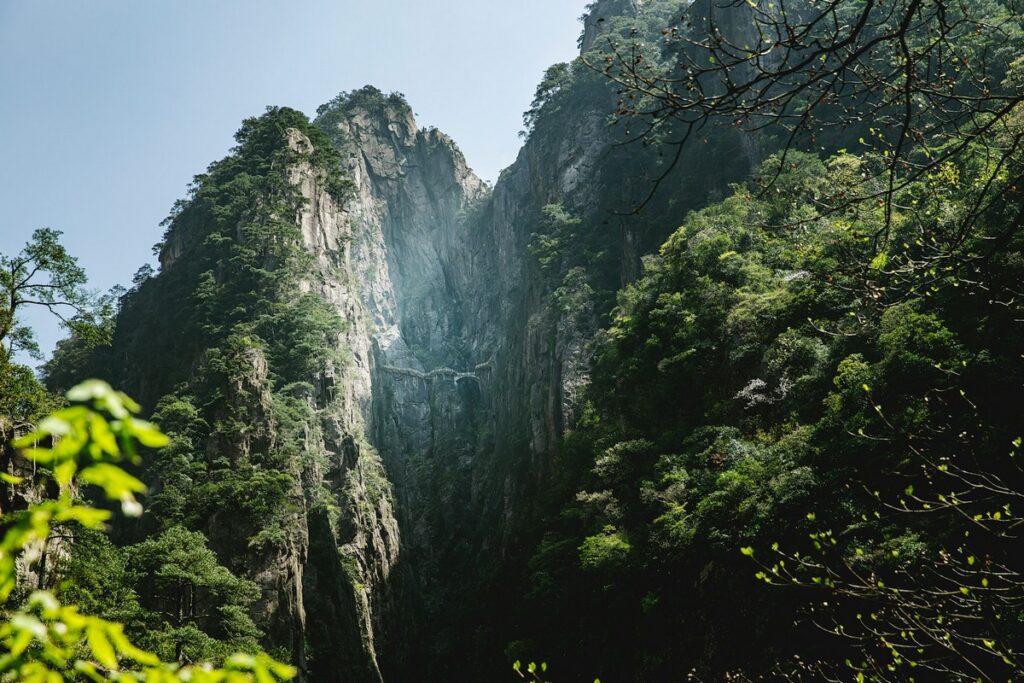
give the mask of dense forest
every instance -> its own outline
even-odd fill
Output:
[[[143,267],[129,286],[98,296],[56,229],[38,229],[20,253],[0,255],[0,681],[755,681],[1017,681],[1024,677],[1024,554],[1020,550],[1024,453],[1024,6],[1015,0],[598,1],[586,8],[577,60],[548,68],[524,117],[523,150],[492,187],[477,178],[450,137],[418,126],[404,96],[370,87],[338,95],[310,116],[282,105],[241,123],[233,150],[197,177],[163,224],[159,270]],[[43,359],[24,313],[34,307],[58,316],[68,335]]]

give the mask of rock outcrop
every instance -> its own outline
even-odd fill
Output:
[[[579,85],[572,105],[541,119],[516,159],[490,190],[472,173],[454,143],[439,131],[418,129],[408,105],[398,96],[386,96],[371,87],[342,97],[321,108],[318,122],[342,152],[357,188],[343,228],[339,219],[317,215],[317,199],[302,216],[303,233],[320,266],[324,295],[353,323],[348,341],[356,360],[344,391],[356,392],[368,443],[381,459],[394,491],[399,546],[366,546],[359,555],[367,603],[374,650],[386,680],[462,680],[505,666],[499,658],[504,637],[494,626],[515,601],[502,582],[522,571],[533,545],[540,500],[565,431],[578,416],[582,392],[588,381],[591,341],[618,288],[638,275],[641,260],[707,193],[698,168],[668,178],[678,192],[674,203],[641,215],[628,210],[649,185],[643,177],[623,186],[621,165],[637,151],[621,147],[621,135],[607,125],[616,97],[606,82],[594,78]],[[554,279],[542,272],[529,247],[548,205],[559,205],[611,247],[598,275],[579,269]],[[584,26],[582,48],[587,51],[604,25],[598,18],[631,17],[641,10],[641,2],[610,0],[595,4]],[[326,255],[343,241],[345,258],[332,266]]]
[[[439,131],[418,129],[406,102],[368,88],[338,100],[321,113],[319,122],[341,149],[356,190],[341,214],[337,212],[324,188],[317,187],[314,174],[298,170],[296,180],[309,200],[300,217],[305,246],[316,258],[317,272],[309,282],[348,322],[341,346],[351,350],[352,363],[330,381],[342,409],[334,433],[353,434],[356,451],[381,455],[386,471],[378,468],[379,486],[395,492],[372,515],[364,514],[367,506],[341,499],[357,514],[350,519],[349,535],[332,533],[332,538],[354,562],[353,573],[368,656],[396,678],[419,658],[413,642],[424,611],[423,600],[442,565],[434,563],[446,553],[437,535],[446,513],[436,506],[447,504],[451,515],[465,500],[454,488],[436,497],[437,487],[458,487],[458,476],[445,480],[477,451],[472,426],[481,382],[486,382],[489,366],[467,346],[461,302],[474,294],[458,284],[460,263],[455,260],[469,240],[474,207],[487,196],[487,187],[470,171],[456,145]],[[347,498],[364,496],[359,486],[341,486]],[[326,443],[327,451],[341,450],[338,444]]]
[[[314,159],[319,131],[284,130],[292,157],[285,182],[299,194],[293,218],[307,261],[294,292],[326,303],[341,322],[329,352],[314,372],[280,381],[260,348],[245,349],[232,362],[244,370],[216,389],[203,405],[244,417],[245,434],[223,430],[209,437],[207,452],[242,460],[299,440],[285,467],[291,487],[278,506],[280,533],[266,546],[237,539],[230,511],[220,511],[201,523],[219,555],[263,588],[253,613],[272,646],[288,649],[309,681],[477,680],[503,668],[501,618],[516,601],[507,581],[521,576],[534,544],[539,505],[566,429],[577,419],[590,365],[591,342],[619,287],[637,276],[641,260],[716,183],[693,164],[669,177],[675,195],[646,214],[630,211],[649,186],[643,163],[662,164],[654,152],[637,155],[608,124],[617,96],[605,80],[577,74],[562,106],[543,111],[517,159],[491,188],[474,175],[451,138],[434,129],[419,129],[405,99],[369,88],[340,96],[320,109],[315,123],[338,153],[353,190],[344,201]],[[193,324],[188,311],[165,319],[149,310],[173,291],[212,291],[225,280],[223,262],[187,269],[212,231],[218,245],[242,239],[242,226],[217,224],[219,193],[176,213],[163,245],[161,275],[144,284],[118,326],[124,360],[120,383],[152,405],[168,391],[203,378],[208,359],[198,342],[175,340],[176,325]],[[578,251],[557,274],[544,269],[533,252],[533,242],[551,205],[581,227],[568,249]],[[584,23],[582,50],[592,49],[607,17],[631,18],[645,7],[639,0],[600,0]],[[256,157],[242,187],[258,172],[275,174]],[[263,221],[292,221],[276,210]]]

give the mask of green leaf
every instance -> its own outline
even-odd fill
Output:
[[[123,633],[123,627],[119,624],[109,624],[107,634],[115,647],[123,656],[131,659],[140,664],[151,666],[159,663],[159,658],[154,654],[141,649],[133,645]]]
[[[65,436],[71,433],[73,427],[70,422],[55,415],[51,415],[42,419],[39,423],[37,429],[37,434],[42,433],[48,435],[61,436]]]
[[[53,519],[57,522],[75,521],[88,528],[102,528],[104,522],[110,518],[111,514],[109,511],[86,506],[71,506],[60,511]]]
[[[169,442],[169,438],[161,432],[157,426],[144,420],[132,419],[129,423],[129,432],[143,445],[152,448],[160,448],[166,446]]]
[[[77,470],[77,463],[73,460],[68,460],[58,464],[53,470],[54,479],[62,488],[68,486],[71,482]]]
[[[297,674],[297,670],[294,666],[271,659],[268,663],[268,666],[273,673],[278,677],[282,679],[293,679]]]
[[[106,635],[104,625],[100,622],[93,622],[88,625],[86,632],[87,640],[90,649],[98,662],[106,668],[114,670],[118,669],[118,661],[114,649]]]
[[[43,448],[30,448],[19,445],[22,440],[14,441],[16,447],[21,448],[21,455],[28,459],[41,464],[47,464],[53,461],[55,454],[51,449]]]
[[[254,656],[247,653],[237,653],[233,654],[225,660],[225,666],[230,669],[236,670],[251,671],[256,664],[256,660]]]
[[[30,595],[26,603],[31,609],[38,610],[48,617],[57,612],[60,608],[60,604],[50,591],[37,590]]]
[[[96,485],[103,489],[107,497],[112,500],[119,500],[134,499],[134,494],[146,491],[145,484],[118,466],[108,463],[95,463],[82,470],[79,477],[82,482]]]
[[[66,392],[66,396],[70,401],[79,402],[84,402],[105,397],[114,392],[109,384],[101,380],[93,379],[83,381]]]
[[[44,624],[36,618],[23,614],[15,614],[11,619],[9,625],[14,634],[13,639],[8,640],[5,644],[8,648],[11,655],[20,656],[31,644],[33,640],[45,638],[46,628]]]

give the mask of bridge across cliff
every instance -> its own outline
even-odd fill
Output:
[[[448,367],[440,367],[426,372],[414,369],[387,365],[380,366],[384,372],[412,377],[426,381],[431,381],[435,378],[441,377],[450,378],[456,383],[461,380],[466,379],[481,380],[479,375],[491,370],[491,361],[476,365],[472,371],[461,371]]]

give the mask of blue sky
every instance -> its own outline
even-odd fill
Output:
[[[313,115],[317,106],[338,93],[368,84],[405,93],[421,125],[438,127],[456,139],[474,170],[489,181],[514,160],[520,144],[521,117],[546,66],[574,57],[583,0],[0,0],[0,253],[18,252],[35,227],[62,229],[65,243],[89,273],[91,287],[104,290],[128,282],[140,265],[153,262],[151,248],[163,232],[159,224],[192,177],[227,152],[241,120],[271,105],[287,105]],[[47,354],[61,334],[54,321],[37,314],[30,319]]]

